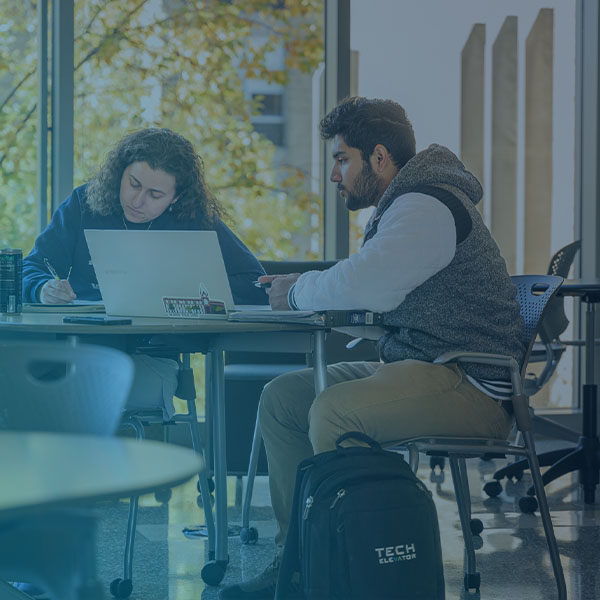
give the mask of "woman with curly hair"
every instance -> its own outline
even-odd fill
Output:
[[[102,300],[84,233],[85,229],[165,230],[214,230],[217,234],[235,304],[266,304],[268,300],[265,292],[254,285],[254,281],[265,272],[258,261],[243,243],[222,221],[225,212],[205,183],[202,162],[189,141],[168,129],[145,129],[126,136],[110,151],[104,164],[88,183],[75,189],[55,212],[50,223],[37,239],[34,247],[23,263],[23,301],[50,304],[70,303],[76,300]],[[169,420],[174,413],[173,396],[177,387],[179,368],[174,356],[162,357],[134,354],[135,377],[127,408],[162,408],[164,419]],[[58,277],[50,273],[44,259],[52,265]]]
[[[132,133],[124,137],[109,153],[103,165],[87,184],[75,189],[55,212],[50,223],[37,239],[33,250],[23,262],[23,293],[25,302],[66,303],[76,300],[100,300],[101,296],[84,234],[84,229],[170,230],[213,230],[217,233],[235,304],[267,304],[267,296],[252,283],[264,273],[258,261],[222,220],[225,210],[210,191],[204,179],[203,163],[190,142],[171,130],[150,128]],[[57,280],[48,270],[44,258],[51,263],[61,279]]]

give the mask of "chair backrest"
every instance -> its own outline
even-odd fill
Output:
[[[555,253],[551,259],[547,273],[549,275],[556,275],[565,278],[568,276],[571,267],[575,256],[581,247],[581,241],[577,240],[561,248]]]
[[[562,277],[550,275],[520,275],[510,277],[517,290],[517,298],[520,308],[520,313],[524,321],[524,335],[523,340],[527,348],[527,352],[522,367],[522,374],[525,375],[525,370],[533,344],[540,328],[542,320],[549,303],[556,293],[563,281]]]
[[[561,297],[557,297],[552,300],[545,315],[543,324],[540,329],[540,337],[544,343],[548,344],[557,339],[568,327],[569,321],[565,313],[564,306],[564,299]],[[558,250],[551,259],[548,270],[548,275],[556,275],[565,278],[567,277],[575,257],[581,246],[581,241],[575,241]]]
[[[9,429],[112,435],[117,429],[134,377],[134,366],[129,356],[112,348],[80,344],[74,345],[68,342],[1,342],[0,350],[0,428]]]

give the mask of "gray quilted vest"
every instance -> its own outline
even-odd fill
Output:
[[[430,362],[445,352],[457,351],[489,352],[513,356],[521,366],[526,350],[523,341],[523,323],[516,298],[516,292],[498,248],[475,206],[482,196],[481,185],[450,150],[438,145],[434,145],[419,153],[402,168],[386,190],[365,231],[364,243],[376,234],[379,219],[392,202],[402,202],[402,195],[412,192],[424,193],[435,197],[449,208],[454,218],[457,232],[456,254],[450,264],[412,291],[398,307],[385,315],[384,322],[389,331],[377,342],[381,357],[386,362],[414,359]],[[508,379],[508,374],[501,368],[478,365],[464,365],[464,370],[473,377],[479,379]]]

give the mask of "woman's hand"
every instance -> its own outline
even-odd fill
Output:
[[[39,295],[40,297],[40,302],[44,304],[64,304],[73,302],[76,297],[76,295],[67,280],[63,280],[49,279],[42,287]]]

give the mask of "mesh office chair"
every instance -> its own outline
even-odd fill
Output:
[[[528,350],[521,370],[513,358],[502,355],[454,352],[441,356],[433,362],[438,364],[459,363],[471,363],[486,364],[506,367],[510,374],[513,387],[513,396],[510,402],[515,417],[516,425],[524,440],[524,445],[511,444],[507,441],[487,438],[425,437],[403,441],[402,448],[408,448],[410,463],[415,473],[418,467],[418,457],[420,452],[430,455],[448,457],[450,465],[466,552],[466,565],[464,584],[465,590],[480,589],[480,575],[477,571],[473,537],[483,530],[482,522],[472,517],[465,459],[475,457],[516,455],[525,456],[529,464],[539,502],[540,511],[558,591],[559,600],[566,600],[566,587],[561,563],[534,445],[531,416],[527,397],[524,391],[527,364],[545,309],[562,283],[562,278],[548,275],[512,276],[513,282],[517,288],[517,296],[525,326],[524,341],[527,345]],[[544,293],[534,293],[533,289],[545,288]]]
[[[106,436],[113,435],[119,424],[133,379],[134,368],[131,360],[126,354],[110,348],[64,342],[1,342],[0,347],[0,390],[0,428],[10,429],[92,434]]]
[[[565,331],[569,323],[564,308],[564,297],[554,297],[549,303],[544,313],[544,317],[540,326],[539,339],[534,342],[528,363],[546,363],[540,375],[529,373],[525,380],[524,392],[529,397],[540,391],[552,376],[568,344],[560,339],[560,335]],[[579,439],[579,432],[563,426],[550,419],[535,414],[531,408],[533,425],[536,435],[565,440],[576,444]],[[514,462],[494,472],[494,480],[485,484],[484,490],[488,496],[494,497],[500,494],[502,490],[501,482],[504,478],[520,480],[529,465],[525,459]],[[558,250],[551,259],[547,274],[567,278],[575,256],[581,247],[581,241],[575,241]],[[531,487],[527,497],[521,499],[519,504],[523,512],[534,512],[537,506]],[[540,466],[550,466],[556,459],[556,452],[538,454]]]
[[[564,309],[564,298],[555,296],[549,304],[540,327],[539,340],[534,343],[529,363],[545,363],[542,373],[536,377],[529,373],[526,382],[526,393],[531,396],[539,391],[548,381],[554,372],[559,361],[566,348],[566,344],[560,340],[560,336],[568,326],[569,322]],[[581,246],[581,241],[575,241],[558,250],[551,258],[547,274],[567,278],[575,257]],[[548,420],[538,416],[535,420],[537,433],[542,433],[541,429]]]
[[[0,391],[0,429],[27,430],[90,434],[105,436],[113,435],[118,427],[134,377],[134,367],[130,356],[111,348],[66,342],[1,342],[0,347]],[[64,515],[65,527],[76,527],[78,516]]]

